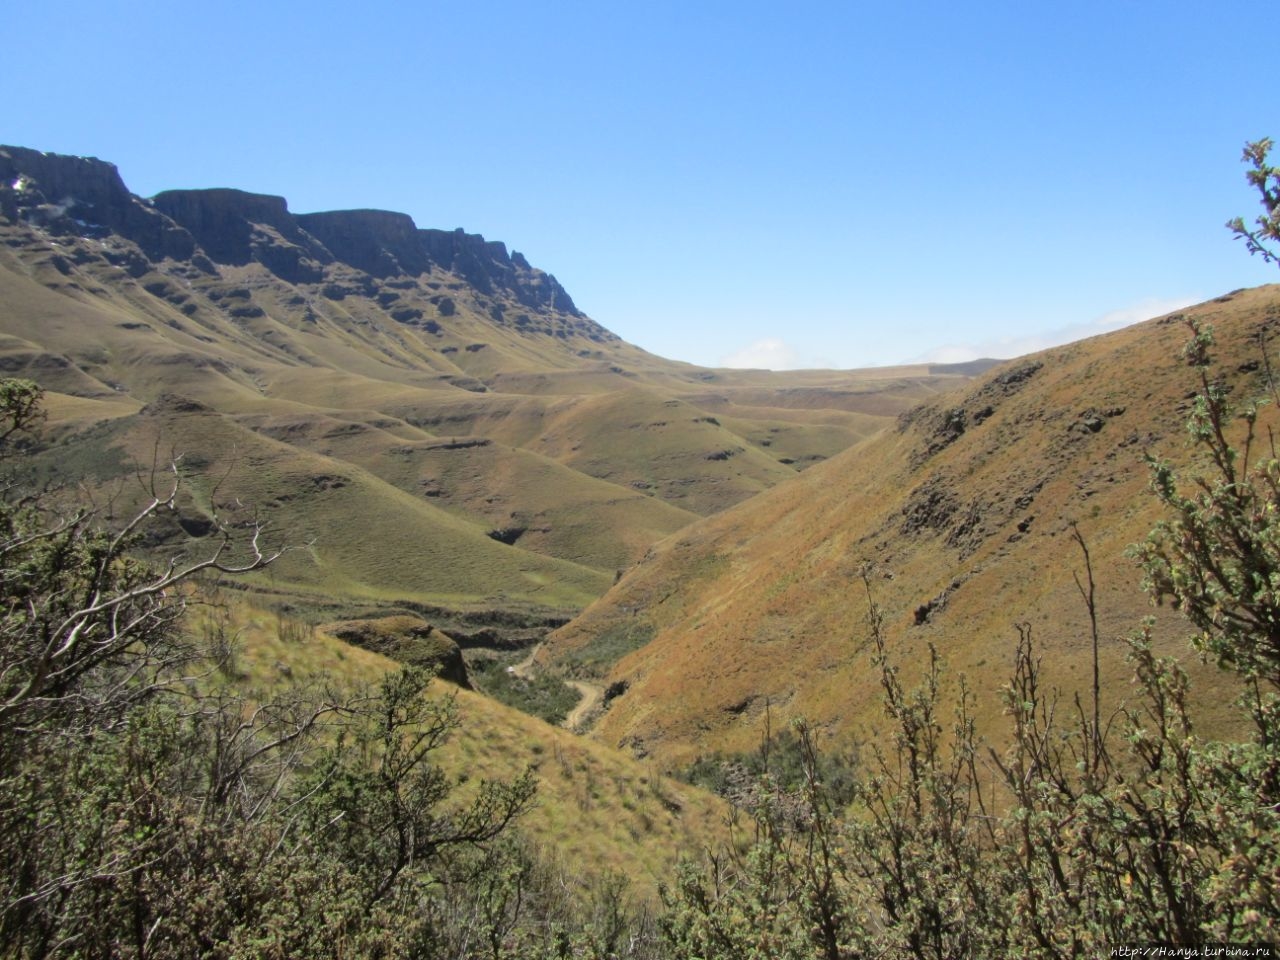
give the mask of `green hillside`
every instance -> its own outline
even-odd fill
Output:
[[[260,588],[307,605],[419,605],[522,610],[555,619],[586,605],[661,538],[791,477],[865,436],[912,403],[963,382],[965,377],[919,369],[829,372],[710,371],[658,358],[624,342],[577,310],[557,281],[499,243],[457,231],[421,230],[406,216],[374,210],[294,215],[282,199],[226,190],[171,191],[145,201],[130,194],[111,165],[3,147],[0,163],[0,370],[37,381],[46,392],[53,441],[38,461],[45,475],[74,483],[87,475],[96,498],[139,498],[144,491],[131,477],[180,453],[196,526],[230,505],[269,518],[278,543],[289,548]]]

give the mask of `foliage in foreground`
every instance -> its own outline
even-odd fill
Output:
[[[11,474],[0,498],[0,935],[0,957],[228,958],[285,957],[473,958],[606,956],[628,937],[642,940],[617,877],[581,889],[510,829],[535,798],[530,773],[509,782],[454,783],[433,759],[458,722],[451,698],[426,695],[432,674],[412,666],[387,676],[377,689],[351,692],[298,686],[281,692],[254,692],[226,665],[233,638],[206,632],[202,649],[180,629],[197,574],[245,572],[270,562],[261,525],[225,517],[198,557],[176,556],[164,566],[138,561],[129,552],[157,514],[173,508],[180,483],[176,469],[135,518],[114,530],[52,491],[21,482],[14,452],[38,438],[41,391],[28,381],[0,381],[0,462]]]
[[[1280,251],[1273,245],[1280,241],[1280,167],[1273,166],[1268,163],[1268,156],[1274,145],[1270,137],[1245,144],[1242,160],[1252,168],[1246,173],[1247,181],[1259,192],[1259,199],[1264,211],[1251,225],[1246,225],[1243,217],[1237,217],[1228,222],[1227,226],[1239,239],[1243,239],[1250,254],[1260,254],[1266,262],[1280,264]]]
[[[750,841],[703,864],[686,863],[665,898],[664,934],[677,955],[716,958],[980,957],[1009,955],[1051,958],[1097,956],[1122,944],[1280,943],[1280,515],[1280,464],[1274,447],[1257,460],[1256,406],[1240,411],[1246,432],[1241,450],[1227,440],[1232,416],[1224,389],[1207,376],[1209,334],[1195,327],[1186,359],[1200,372],[1202,392],[1188,427],[1212,468],[1185,491],[1168,464],[1152,461],[1153,488],[1170,515],[1135,552],[1145,566],[1152,598],[1177,606],[1195,626],[1194,647],[1241,680],[1241,727],[1253,731],[1243,742],[1214,742],[1198,735],[1188,703],[1188,678],[1177,662],[1153,655],[1149,623],[1127,640],[1140,698],[1105,715],[1097,693],[1064,705],[1044,684],[1030,628],[1020,627],[1013,675],[1004,690],[1011,744],[1001,752],[983,746],[970,719],[972,696],[961,681],[949,688],[935,649],[919,688],[906,690],[885,642],[880,617],[868,585],[868,628],[890,739],[865,747],[848,806],[837,802],[806,725],[796,725],[803,775],[791,789],[767,776],[744,809]],[[1091,567],[1085,541],[1077,535],[1086,570],[1079,583],[1093,629],[1095,678],[1098,646]]]

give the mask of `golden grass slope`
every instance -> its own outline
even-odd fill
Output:
[[[1084,566],[1072,533],[1075,524],[1092,552],[1104,639],[1105,696],[1113,701],[1128,689],[1119,637],[1156,612],[1165,651],[1185,652],[1186,626],[1167,611],[1151,611],[1125,547],[1143,538],[1159,516],[1142,456],[1149,451],[1185,465],[1194,461],[1183,426],[1196,383],[1178,355],[1188,331],[1174,316],[1010,362],[962,390],[916,409],[874,437],[794,479],[668,538],[585,613],[548,638],[543,661],[581,674],[595,649],[638,650],[596,671],[599,682],[622,688],[594,729],[596,738],[678,766],[709,750],[745,750],[756,742],[766,706],[777,723],[802,714],[826,731],[849,733],[871,722],[878,708],[878,691],[865,650],[867,599],[860,572],[868,570],[871,590],[885,613],[891,648],[910,674],[931,641],[979,695],[981,723],[990,730],[999,712],[997,692],[1009,667],[1015,622],[1029,622],[1038,640],[1050,680],[1068,692],[1084,687],[1090,674],[1088,619],[1075,579]],[[1241,400],[1264,392],[1258,332],[1280,326],[1280,285],[1224,296],[1184,312],[1217,329],[1219,368]],[[1212,672],[1199,677],[1209,699],[1225,700]],[[1264,428],[1280,425],[1278,411],[1266,407]]]

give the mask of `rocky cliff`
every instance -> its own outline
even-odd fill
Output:
[[[195,253],[195,243],[190,233],[128,191],[115,165],[97,159],[48,154],[22,147],[0,147],[0,214],[11,220],[22,220],[57,234],[97,236],[115,233],[134,242],[148,259],[190,259]]]
[[[510,301],[531,312],[586,319],[554,277],[530,265],[520,253],[509,253],[505,245],[461,230],[420,229],[407,214],[375,210],[356,210],[292,214],[284,198],[229,189],[172,190],[144,200],[128,191],[115,165],[98,159],[50,154],[22,147],[0,146],[0,215],[11,221],[24,222],[55,236],[104,237],[113,234],[135,245],[140,259],[132,267],[141,273],[147,264],[165,260],[188,261],[205,274],[217,273],[219,266],[241,266],[257,262],[288,283],[327,283],[334,267],[350,268],[377,280],[421,276],[433,270],[456,274],[483,296]],[[498,301],[489,310],[500,321],[505,309]]]

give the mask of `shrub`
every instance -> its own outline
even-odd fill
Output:
[[[791,788],[764,773],[744,806],[750,837],[700,865],[687,862],[664,894],[666,943],[679,954],[705,957],[881,957],[1094,956],[1120,944],[1280,943],[1280,483],[1276,451],[1258,455],[1257,405],[1243,408],[1243,449],[1231,445],[1226,391],[1208,376],[1210,334],[1194,326],[1187,357],[1200,374],[1202,392],[1188,423],[1193,443],[1208,455],[1209,473],[1184,483],[1166,462],[1152,461],[1152,487],[1170,514],[1134,552],[1144,563],[1150,595],[1183,611],[1197,630],[1192,645],[1243,681],[1240,707],[1252,736],[1234,743],[1201,738],[1187,703],[1188,679],[1178,663],[1152,654],[1150,622],[1129,638],[1129,658],[1141,694],[1135,704],[1105,712],[1098,698],[1094,587],[1087,545],[1077,533],[1086,573],[1079,581],[1093,628],[1094,692],[1063,711],[1042,678],[1030,628],[1020,627],[1014,668],[1004,692],[1009,747],[999,753],[984,746],[975,733],[963,678],[950,684],[935,650],[919,688],[903,689],[866,576],[872,663],[880,678],[888,737],[862,746],[847,811],[836,803],[806,726],[795,726],[803,777]]]
[[[481,784],[462,802],[432,759],[456,724],[451,700],[426,697],[431,674],[415,667],[390,675],[378,690],[352,694],[296,687],[266,697],[242,688],[226,631],[193,643],[182,631],[182,619],[198,572],[244,573],[270,562],[261,525],[218,521],[201,557],[177,555],[162,565],[143,562],[130,553],[150,522],[173,507],[181,481],[177,468],[153,479],[149,503],[125,525],[111,529],[85,508],[64,509],[56,492],[32,487],[15,475],[13,452],[38,432],[41,391],[28,381],[0,381],[0,459],[11,475],[0,496],[0,873],[0,953],[11,958],[100,957],[433,957],[446,938],[434,929],[444,900],[480,897],[480,885],[455,881],[484,871],[488,849],[533,800],[533,779]]]

